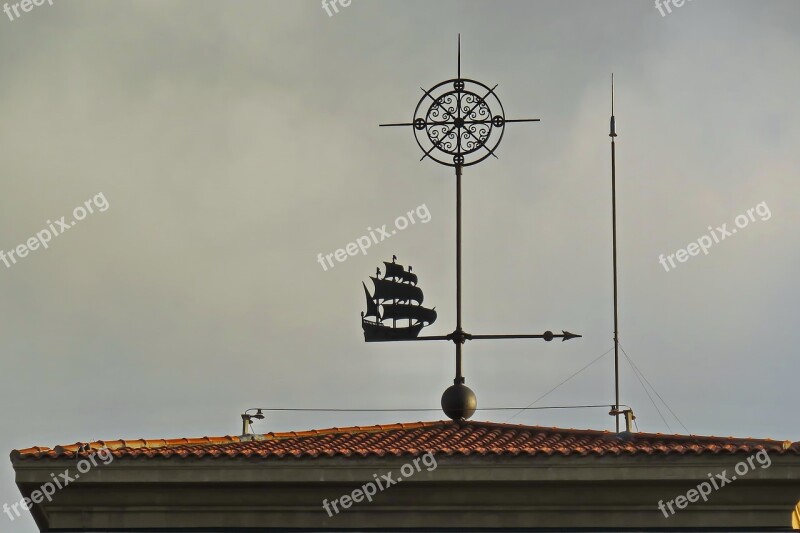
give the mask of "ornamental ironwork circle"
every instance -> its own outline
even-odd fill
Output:
[[[427,157],[447,166],[468,166],[476,164],[493,155],[502,138],[506,122],[503,106],[493,89],[475,80],[459,78],[442,82],[427,90],[415,109],[413,124],[416,141]]]

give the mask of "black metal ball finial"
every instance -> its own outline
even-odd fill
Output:
[[[444,412],[447,416],[453,420],[465,420],[471,418],[477,408],[477,398],[474,392],[468,387],[462,383],[456,383],[445,390],[441,399],[441,405]]]

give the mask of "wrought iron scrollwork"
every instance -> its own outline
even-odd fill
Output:
[[[502,138],[506,122],[503,106],[493,89],[475,80],[458,78],[439,83],[425,93],[415,109],[413,124],[416,139],[425,156],[447,166],[467,166],[476,164],[493,155]]]

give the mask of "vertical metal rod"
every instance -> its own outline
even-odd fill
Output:
[[[457,78],[460,79],[461,77],[461,35],[459,32],[458,37],[458,65]]]
[[[466,381],[462,375],[462,367],[461,363],[462,353],[461,351],[462,345],[460,342],[456,342],[456,376],[454,380],[454,384],[462,384]]]
[[[610,125],[611,149],[612,173],[612,224],[613,274],[613,294],[614,316],[614,343],[615,357],[614,361],[615,369],[615,404],[614,408],[616,425],[616,432],[619,433],[620,426],[618,413],[620,400],[619,396],[619,340],[618,317],[618,288],[617,265],[617,242],[616,219],[616,190],[615,167],[615,138],[617,135],[615,129],[614,104],[614,92],[613,73],[612,75],[612,111]]]
[[[456,234],[456,249],[457,305],[457,319],[456,332],[457,338],[454,339],[456,348],[456,375],[454,380],[454,384],[462,384],[466,381],[462,373],[462,346],[463,342],[462,333],[462,325],[461,314],[462,310],[461,299],[461,187],[462,165],[458,164],[455,168],[456,174]],[[459,32],[458,37],[458,65],[457,78],[461,80],[461,35]],[[459,96],[459,118],[461,115],[460,94]]]
[[[461,261],[462,257],[461,244],[462,244],[461,237],[461,188],[462,166],[456,164],[456,257],[457,299],[457,320],[456,331],[459,338],[455,338],[456,350],[456,376],[454,382],[455,384],[464,383],[464,378],[462,374],[462,347],[463,341],[460,337],[462,333],[462,289],[461,280],[462,272]]]

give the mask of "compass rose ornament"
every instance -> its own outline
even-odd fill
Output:
[[[419,336],[420,331],[436,319],[436,312],[422,307],[422,292],[416,285],[416,276],[409,278],[401,265],[385,262],[386,274],[383,279],[372,278],[376,290],[373,296],[364,285],[368,311],[361,315],[366,342],[404,341],[452,341],[456,349],[456,367],[454,384],[445,390],[441,401],[443,412],[453,420],[469,419],[477,408],[477,396],[466,384],[462,371],[462,347],[468,339],[507,339],[538,338],[549,342],[558,337],[564,341],[581,336],[565,331],[557,335],[548,330],[541,334],[475,335],[462,330],[461,221],[461,181],[463,168],[479,163],[491,156],[497,158],[496,151],[503,137],[505,128],[509,123],[538,122],[540,119],[506,119],[503,106],[495,92],[496,88],[461,76],[461,49],[459,36],[457,78],[438,83],[428,90],[422,89],[423,95],[415,108],[413,121],[405,123],[380,124],[384,127],[410,127],[423,153],[420,161],[428,158],[442,165],[456,168],[456,328],[451,334],[438,336]],[[383,323],[386,318],[391,318],[391,325]],[[401,325],[397,326],[397,318],[401,318]]]
[[[461,77],[460,37],[459,35],[458,77],[439,83],[428,90],[421,89],[424,94],[416,106],[413,121],[409,123],[380,124],[382,127],[401,126],[413,126],[416,140],[423,152],[422,160],[429,158],[443,165],[459,168],[476,164],[491,156],[497,158],[495,152],[503,137],[506,124],[518,122],[537,122],[541,119],[506,119],[503,106],[495,91],[497,85],[491,88],[478,81]]]
[[[467,166],[475,164],[492,155],[502,139],[505,122],[503,107],[493,90],[481,83],[473,80],[456,79],[443,82],[431,88],[419,102],[415,111],[414,126],[416,141],[427,157],[447,166]]]

